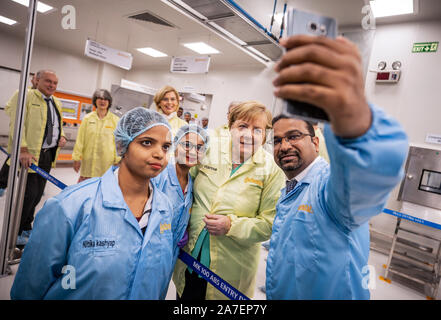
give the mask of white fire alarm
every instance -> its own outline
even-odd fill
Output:
[[[399,81],[401,74],[401,62],[399,61],[395,61],[392,65],[393,70],[390,71],[384,70],[386,67],[386,62],[382,61],[378,64],[378,67],[379,71],[376,71],[376,82],[379,83],[396,83]]]
[[[399,81],[401,73],[401,70],[395,70],[391,71],[378,71],[377,74],[376,78],[376,82],[381,83],[396,83]]]

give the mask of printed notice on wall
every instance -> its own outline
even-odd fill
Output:
[[[426,136],[426,142],[428,143],[441,144],[441,135],[439,134],[434,134],[428,133]]]
[[[91,58],[98,60],[117,66],[126,70],[130,70],[132,66],[133,57],[130,53],[121,51],[108,47],[97,42],[91,40],[87,40],[85,48],[85,55]]]
[[[67,99],[63,99],[59,98],[62,104],[62,117],[68,119],[77,119],[78,110],[80,102],[78,101]]]
[[[173,57],[170,71],[173,73],[191,73],[195,74],[200,73],[207,73],[209,69],[210,60],[210,56],[182,56],[180,57]]]

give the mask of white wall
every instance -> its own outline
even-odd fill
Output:
[[[441,22],[420,22],[377,27],[369,68],[375,70],[379,61],[385,60],[390,68],[393,61],[398,60],[402,62],[402,73],[400,83],[392,85],[375,83],[375,73],[368,73],[366,84],[366,92],[369,99],[373,102],[381,106],[389,113],[398,119],[404,127],[412,144],[441,150],[441,145],[431,144],[425,144],[425,137],[427,132],[441,134],[441,85],[441,48],[435,53],[412,53],[413,43],[424,42],[441,41]]]
[[[120,84],[120,79],[124,77],[126,73],[125,70],[81,56],[77,56],[58,50],[41,45],[34,44],[31,60],[31,71],[35,72],[41,69],[51,69],[55,71],[59,78],[59,82],[58,89],[60,90],[72,92],[87,96],[91,96],[98,87],[107,89],[110,91],[112,83]],[[24,46],[24,40],[0,32],[0,47],[2,48],[0,54],[0,65],[21,70],[22,57]]]
[[[225,123],[227,108],[230,102],[234,100],[258,100],[271,109],[275,108],[275,114],[280,110],[280,100],[276,101],[273,95],[272,79],[276,78],[272,66],[267,68],[232,68],[220,70],[210,70],[208,74],[197,74],[193,75],[173,74],[166,70],[159,70],[139,69],[128,71],[81,56],[75,56],[68,53],[41,45],[35,43],[31,63],[31,71],[35,72],[40,69],[45,68],[53,69],[59,77],[59,90],[67,91],[91,96],[96,88],[104,88],[110,90],[112,84],[119,84],[122,78],[140,83],[158,89],[165,85],[172,85],[179,90],[187,86],[195,88],[197,92],[209,94],[213,94],[213,99],[210,111],[210,128],[214,128]],[[0,33],[0,65],[20,69],[24,40]],[[8,97],[13,92],[4,94]]]
[[[127,73],[127,80],[141,83],[150,87],[158,89],[166,85],[170,85],[174,87],[179,91],[182,87],[189,86],[195,88],[196,92],[207,94],[214,94],[209,117],[209,128],[215,128],[227,122],[226,114],[228,106],[231,101],[236,100],[242,101],[247,100],[257,100],[267,106],[271,111],[274,101],[272,80],[276,77],[271,66],[267,68],[240,68],[217,70],[212,70],[205,74],[188,75],[171,73],[167,71],[159,70],[134,70]]]
[[[380,106],[397,119],[401,123],[408,135],[411,145],[435,149],[441,149],[441,145],[425,143],[426,133],[441,134],[441,50],[435,53],[412,53],[413,42],[426,42],[441,41],[441,22],[421,22],[381,26],[377,25],[369,69],[376,70],[378,62],[382,60],[386,61],[389,69],[394,61],[398,60],[402,62],[402,72],[401,79],[398,84],[375,84],[375,73],[368,72],[366,83],[366,92],[368,100]],[[371,220],[371,225],[376,229],[391,234],[393,233],[396,219],[386,214],[382,214]],[[401,210],[401,203],[396,200],[398,194],[399,186],[397,186],[391,195],[386,207],[397,210]],[[424,232],[429,233],[434,231],[424,227]]]

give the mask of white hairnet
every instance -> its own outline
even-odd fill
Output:
[[[139,135],[155,126],[161,125],[167,127],[171,133],[171,128],[166,118],[157,112],[143,107],[137,107],[132,109],[123,115],[120,119],[114,132],[116,146],[118,155],[123,156],[126,152],[130,143]]]
[[[192,132],[199,135],[204,142],[206,148],[208,147],[209,137],[209,136],[206,130],[199,126],[195,124],[189,124],[181,127],[177,132],[174,138],[173,144],[176,146],[183,137],[187,134],[191,132]]]

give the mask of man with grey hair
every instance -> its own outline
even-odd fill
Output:
[[[184,120],[188,123],[190,123],[192,116],[190,112],[184,112]]]
[[[19,159],[22,167],[29,170],[24,198],[19,231],[19,236],[17,240],[17,245],[25,245],[30,234],[34,217],[35,208],[40,201],[47,181],[28,167],[33,163],[37,164],[40,168],[49,173],[56,160],[60,148],[64,147],[67,141],[63,133],[62,124],[62,117],[61,102],[54,96],[58,83],[58,78],[54,72],[50,70],[41,70],[36,75],[35,84],[37,88],[28,90],[25,105],[26,111],[23,126],[23,133],[21,143]],[[8,102],[6,108],[11,119],[10,132],[8,147],[8,152],[11,152],[13,136],[13,128],[18,101],[18,95],[14,95]],[[7,178],[5,185],[4,181],[0,181],[0,188],[6,188],[7,184]],[[9,165],[6,170],[9,171]]]
[[[201,121],[201,122],[203,129],[208,130],[208,123],[209,121],[207,117],[203,117]]]
[[[39,70],[37,73],[33,74],[31,80],[30,80],[32,84],[32,85],[31,89],[37,89],[38,83],[39,78],[40,80],[41,72],[45,70]]]

